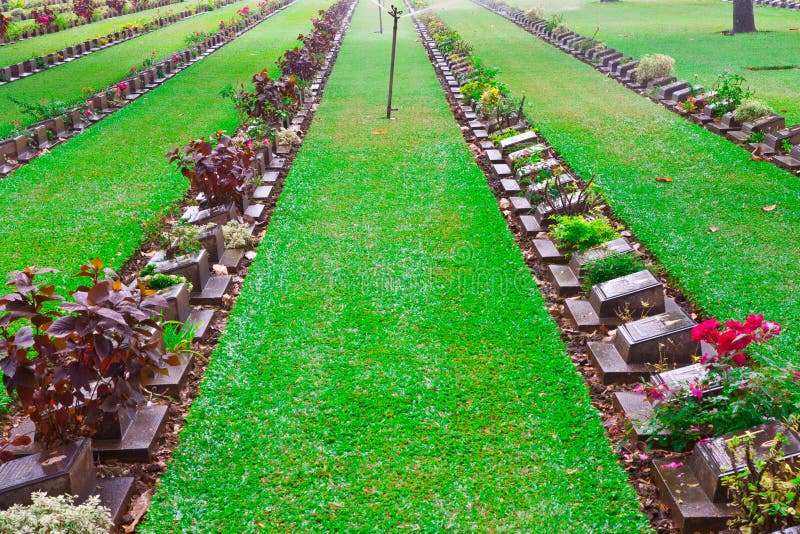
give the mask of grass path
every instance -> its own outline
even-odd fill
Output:
[[[219,91],[238,80],[248,81],[254,72],[273,64],[284,51],[294,45],[298,34],[311,28],[310,17],[329,5],[328,0],[302,0],[261,24],[201,62],[197,63],[69,142],[38,158],[0,182],[0,272],[5,273],[32,265],[54,267],[69,275],[76,271],[79,265],[97,256],[117,269],[137,250],[142,240],[142,223],[152,220],[155,212],[176,202],[185,194],[189,184],[167,162],[165,155],[168,150],[191,139],[222,129],[232,131],[237,121],[232,105],[219,97]],[[0,391],[0,406],[5,404]]]
[[[625,53],[638,58],[645,54],[660,53],[671,55],[676,59],[676,75],[691,82],[695,80],[708,88],[712,87],[718,74],[725,69],[744,76],[758,98],[769,104],[787,118],[787,124],[800,124],[800,69],[751,71],[746,67],[797,66],[797,52],[800,47],[800,13],[785,9],[756,6],[755,15],[759,33],[727,36],[721,33],[731,28],[732,3],[715,0],[633,0],[603,3],[592,0],[512,0],[513,4],[525,9],[538,5],[546,8],[546,14],[561,13],[570,28],[589,37],[600,27],[597,38]]]
[[[748,153],[623,87],[575,59],[546,44],[507,21],[466,0],[447,0],[442,18],[475,46],[475,54],[502,71],[499,76],[516,95],[528,94],[526,113],[571,166],[586,178],[596,172],[599,183],[613,207],[705,310],[723,318],[742,317],[749,312],[761,312],[789,327],[775,347],[794,360],[800,343],[800,247],[800,180],[768,163],[751,161]],[[659,176],[673,177],[674,183],[656,183]],[[765,213],[761,208],[776,204],[776,210]]]
[[[108,19],[33,38],[27,39],[0,47],[0,66],[4,66],[28,59],[33,56],[43,55],[90,39],[112,33],[125,24],[151,20],[171,11],[176,12],[188,9],[197,5],[198,0],[185,0],[183,2]]]
[[[239,9],[251,2],[243,0],[224,8],[186,19],[107,49],[101,50],[71,62],[0,87],[0,137],[10,132],[12,121],[21,119],[24,126],[35,122],[30,116],[23,116],[17,106],[10,101],[9,96],[24,102],[57,101],[71,103],[82,99],[84,89],[88,88],[95,92],[103,89],[129,75],[131,67],[140,65],[154,51],[159,60],[185,47],[185,38],[196,31],[212,32],[218,29],[219,20],[233,17]]]
[[[158,490],[142,532],[281,531],[421,531],[636,532],[648,529],[632,491],[610,448],[582,381],[567,358],[558,333],[487,186],[460,135],[428,60],[407,18],[401,21],[395,91],[400,121],[383,120],[390,36],[375,34],[378,20],[372,3],[361,2],[309,136],[298,157],[220,345],[211,362],[174,459]]]

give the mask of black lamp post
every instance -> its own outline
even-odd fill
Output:
[[[391,114],[392,111],[396,111],[396,108],[392,108],[392,99],[393,81],[395,60],[396,42],[398,20],[402,12],[395,6],[391,4],[391,11],[388,12],[393,18],[393,30],[392,45],[390,69],[389,87],[388,94],[387,110],[386,119],[392,119]]]

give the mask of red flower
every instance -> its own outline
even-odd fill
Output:
[[[694,383],[689,384],[689,389],[693,397],[697,399],[702,399],[704,391],[703,391],[702,387],[701,387]]]
[[[717,350],[719,354],[743,350],[754,340],[752,334],[743,333],[739,333],[734,330],[725,330],[718,336],[717,345]]]
[[[695,326],[692,331],[692,339],[694,342],[705,341],[711,343],[715,343],[719,335],[718,329],[721,324],[714,318],[702,322]]]
[[[740,367],[744,366],[747,360],[747,356],[743,353],[739,353],[735,354],[731,359],[732,362],[734,366],[739,367]]]

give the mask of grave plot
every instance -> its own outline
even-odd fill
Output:
[[[614,368],[603,361],[595,361],[599,369],[587,373],[590,383],[629,382],[635,375],[635,362],[654,350],[661,355],[637,370],[647,375],[661,369],[647,386],[638,385],[632,392],[622,391],[613,395],[614,407],[605,408],[608,428],[614,428],[621,421],[615,411],[623,412],[635,440],[653,439],[660,444],[664,442],[678,452],[696,442],[700,444],[731,429],[741,432],[754,423],[784,418],[792,414],[793,401],[788,400],[783,384],[793,376],[770,361],[759,361],[742,352],[750,343],[765,341],[781,333],[780,325],[763,319],[762,315],[749,315],[744,322],[728,321],[723,327],[714,319],[697,324],[678,307],[673,313],[662,313],[635,320],[629,311],[616,317],[626,322],[616,330],[613,343],[589,342],[589,350],[614,354],[626,367],[627,378],[614,376]],[[574,246],[608,239],[614,231],[597,213],[585,218],[562,218],[555,229],[550,230],[561,246],[575,255],[570,258],[550,240],[538,239],[530,245],[524,226],[514,224],[516,216],[494,169],[503,156],[493,144],[474,134],[480,114],[470,107],[461,105],[464,91],[454,92],[446,80],[451,68],[464,71],[459,54],[442,55],[438,47],[470,49],[454,32],[430,15],[423,15],[433,40],[420,28],[448,95],[453,109],[462,121],[462,130],[480,161],[484,158],[488,164],[482,165],[521,247],[541,263],[570,261],[572,268],[580,269],[587,253],[571,250]],[[673,526],[686,532],[694,525],[721,525],[711,506],[689,506],[691,519],[685,527],[683,516],[673,512],[674,523],[664,517],[670,497],[661,489],[664,507],[653,506],[654,484],[643,491],[642,480],[650,470],[632,472],[654,527],[667,532]],[[744,521],[741,525],[754,524],[756,516],[743,518],[742,510],[724,500],[717,507],[728,511],[724,520]],[[665,465],[668,470],[679,467],[682,462],[675,462],[675,453],[654,452],[657,466]],[[561,325],[572,346],[581,342],[573,329],[575,319],[562,317]],[[620,455],[626,464],[649,461],[651,453],[634,452]],[[775,528],[793,524],[794,520],[777,514],[770,520]],[[515,153],[526,158],[532,152],[541,153],[545,141],[539,138],[536,150],[521,149]],[[776,460],[786,474],[786,485],[794,476],[788,463],[780,458]],[[611,433],[620,449],[627,448],[624,435]],[[662,416],[691,409],[683,419]],[[473,72],[483,76],[482,62],[476,58]],[[607,282],[630,287],[630,282],[623,277]],[[695,353],[702,363],[663,371],[693,361]],[[543,189],[554,190],[559,180],[554,179]],[[744,481],[732,500],[743,497]],[[535,261],[529,263],[536,273],[543,267]],[[629,257],[629,253],[609,256],[608,260]],[[600,395],[599,402],[611,404],[608,396]],[[655,433],[651,436],[652,419],[657,419]],[[682,504],[679,487],[674,502]],[[462,89],[468,88],[471,82],[464,78]],[[509,139],[520,136],[517,132],[508,132]],[[495,136],[493,141],[500,145],[502,136]],[[764,384],[765,390],[747,384]],[[592,291],[600,290],[601,284],[593,286]],[[566,300],[568,316],[571,301]],[[630,276],[651,274],[645,271]],[[612,388],[599,388],[608,393]],[[658,405],[654,411],[649,403]]]
[[[272,154],[269,141],[258,147],[258,155],[235,150],[226,137],[217,140],[214,151],[238,152],[239,162],[250,170],[242,176],[250,185],[256,176],[272,185],[240,189],[236,201],[224,210],[213,210],[220,204],[220,189],[206,189],[204,192],[193,180],[192,191],[199,192],[200,207],[207,210],[188,210],[184,217],[202,225],[197,227],[199,234],[190,234],[184,226],[179,233],[175,227],[163,233],[157,242],[169,248],[151,257],[151,263],[127,285],[115,281],[112,290],[126,295],[139,309],[155,312],[165,307],[163,324],[148,320],[134,329],[138,335],[163,336],[159,345],[151,342],[142,345],[157,352],[164,349],[167,338],[164,326],[172,323],[180,324],[181,339],[201,338],[186,310],[195,299],[207,310],[211,305],[222,306],[222,298],[205,295],[211,279],[226,280],[227,287],[232,277],[219,272],[229,267],[241,276],[255,253],[247,249],[258,240],[253,231],[265,223],[270,211],[264,205],[248,204],[247,197],[272,203],[269,195],[273,188],[280,189],[287,168],[286,158],[294,158],[296,145],[284,151],[284,159]],[[0,499],[4,506],[26,502],[32,492],[41,489],[52,492],[71,491],[83,502],[92,493],[100,496],[100,504],[112,509],[111,522],[118,524],[130,501],[133,478],[95,480],[94,466],[71,460],[67,450],[56,452],[66,458],[63,475],[54,472],[44,478],[26,467],[26,457],[37,458],[41,450],[49,451],[49,440],[44,442],[39,437],[46,435],[39,424],[23,419],[10,434],[9,443],[2,442],[3,461],[10,452],[19,458],[0,466],[11,482],[6,487],[0,487]],[[118,464],[106,465],[108,460],[127,462],[153,462],[156,448],[161,455],[165,445],[157,443],[166,423],[167,405],[137,405],[135,412],[121,409],[112,416],[105,414],[97,422],[97,430],[90,441],[82,442],[83,458],[100,458],[100,468],[120,472]],[[287,120],[292,123],[292,131],[300,135],[307,127],[338,51],[351,9],[347,4],[339,3],[315,20],[324,33],[314,33],[305,39],[306,46],[313,44],[315,54],[320,54],[318,67],[313,71],[296,72],[296,62],[280,60],[282,69],[313,87],[304,98],[300,92]],[[144,386],[161,395],[184,395],[188,372],[190,371],[192,352],[167,353],[163,361],[170,366],[154,376]],[[86,421],[93,421],[90,410],[93,400],[112,384],[102,375],[99,388],[90,383],[85,395]],[[189,240],[196,240],[201,252],[192,255],[193,261],[183,262],[174,254],[185,251]],[[66,335],[75,321],[72,317],[58,318],[58,329],[47,332],[53,336]],[[200,215],[205,211],[217,213],[214,219],[224,221],[223,213],[245,223],[228,221],[224,227],[209,225],[210,218]],[[111,281],[95,282],[95,287],[77,290],[87,291],[90,299],[103,299],[98,283],[109,285]],[[170,271],[159,260],[166,256],[187,267]],[[81,269],[82,274],[94,277],[103,266],[96,262]],[[207,255],[213,254],[218,262],[209,278]],[[226,304],[234,303],[237,290],[226,290]],[[189,292],[193,283],[206,282],[202,292]],[[249,123],[242,126],[237,136],[248,136]],[[181,167],[183,155],[189,149],[178,150]],[[84,302],[85,298],[75,293],[75,301]],[[121,346],[143,346],[132,341]],[[141,517],[141,509],[131,528]],[[244,209],[241,216],[236,211],[238,207]],[[233,263],[226,263],[226,258],[234,258]],[[119,299],[105,297],[110,303]],[[138,319],[151,316],[146,312]],[[112,319],[115,315],[99,314]],[[42,294],[50,295],[47,287]],[[125,313],[132,313],[129,305]]]
[[[588,404],[583,387],[564,356],[564,349],[487,189],[460,138],[406,17],[399,22],[397,66],[420,75],[395,78],[394,101],[401,119],[391,122],[363,111],[385,105],[382,61],[390,52],[390,41],[376,33],[374,3],[360,4],[314,124],[300,152],[222,342],[209,369],[201,398],[195,403],[176,458],[166,476],[142,531],[153,532],[186,524],[213,530],[224,524],[233,530],[258,521],[266,503],[274,521],[295,529],[395,528],[402,524],[437,525],[443,506],[452,511],[452,525],[526,530],[588,528],[600,521],[619,531],[644,529],[644,522]],[[467,497],[448,489],[466,483],[487,497],[483,513],[466,506]],[[310,518],[306,511],[320,502],[333,503],[325,513]],[[462,263],[452,262],[454,247],[468,247]],[[235,441],[235,447],[209,448],[225,436]],[[425,128],[407,118],[425,115]],[[321,483],[332,472],[341,484]],[[503,284],[511,273],[519,283]]]
[[[7,49],[22,44],[20,48],[25,49],[24,45],[34,41],[56,41],[65,34],[76,35],[86,32],[95,31],[99,28],[108,28],[114,24],[129,23],[140,20],[141,14],[174,5],[182,4],[184,0],[158,0],[128,7],[130,13],[122,14],[95,4],[90,15],[97,13],[98,19],[76,16],[70,3],[65,11],[58,11],[50,6],[32,6],[30,2],[25,5],[32,10],[27,15],[32,15],[35,10],[37,17],[30,16],[22,20],[14,11],[22,8],[16,7],[11,11],[0,12],[9,19],[4,35],[0,36],[0,46]],[[48,39],[54,34],[60,34],[54,39]]]
[[[773,137],[768,144],[765,137],[785,128],[785,118],[755,97],[743,77],[726,69],[719,74],[712,89],[705,91],[701,85],[677,79],[671,75],[674,64],[674,58],[660,54],[647,54],[637,61],[595,39],[578,35],[569,30],[555,15],[549,20],[543,19],[541,11],[536,9],[526,13],[502,1],[488,0],[478,4],[508,19],[545,41],[585,62],[626,86],[678,113],[713,132],[752,151],[754,160],[767,160],[782,168],[792,171],[799,169],[785,161],[794,146],[788,139],[777,147]]]
[[[186,18],[192,17],[208,9],[196,8],[161,14],[150,20],[106,34],[96,34],[81,42],[70,42],[68,47],[59,48],[39,49],[38,53],[21,55],[19,49],[12,52],[7,48],[0,49],[0,64],[8,65],[0,68],[0,85],[5,85],[71,62],[95,52],[103,50],[168,26]],[[232,3],[232,0],[224,0],[219,7]]]
[[[240,13],[240,17],[218,32],[204,37],[198,42],[162,61],[153,61],[149,64],[143,64],[140,71],[136,68],[130,77],[70,108],[63,114],[33,124],[23,134],[0,141],[0,175],[5,176],[61,143],[82,132],[88,127],[101,120],[137,99],[143,94],[157,87],[196,62],[202,60],[270,17],[277,11],[291,4],[282,1],[263,7],[256,13]]]
[[[537,95],[526,100],[525,112],[536,118],[537,129],[562,156],[567,165],[586,178],[596,174],[596,181],[614,212],[677,280],[679,285],[700,307],[716,317],[745,316],[751,311],[744,302],[759,303],[759,311],[781,323],[800,315],[791,287],[797,278],[795,250],[796,228],[788,216],[795,208],[800,185],[787,174],[755,160],[743,151],[633,94],[510,24],[470,3],[458,2],[440,15],[467,39],[487,64],[501,69],[503,81],[517,94]],[[779,341],[782,355],[797,346],[797,333],[789,333]],[[537,77],[529,68],[533,62],[546,72],[560,72],[558,76]],[[743,244],[755,236],[769,258]],[[488,38],[483,29],[488,24],[496,24],[497,33]],[[730,250],[737,250],[737,260],[730,257]],[[602,101],[593,97],[603,93]]]
[[[187,48],[186,39],[197,32],[213,33],[219,30],[219,21],[237,17],[236,12],[247,3],[239,2],[221,9],[199,15],[177,23],[172,26],[103,50],[95,52],[54,69],[48,69],[40,73],[0,87],[0,97],[6,102],[0,108],[0,136],[5,138],[17,128],[12,125],[13,121],[21,120],[21,126],[27,126],[43,119],[54,118],[62,113],[61,108],[85,107],[86,89],[95,89],[89,95],[131,77],[131,69],[146,70],[149,63],[160,62]],[[83,54],[84,45],[71,43],[73,56]],[[26,104],[35,108],[37,104],[43,104],[46,110],[33,109],[33,114],[25,111]],[[30,55],[26,60],[31,70],[36,69],[35,60],[30,60]],[[19,75],[9,67],[8,75],[12,77]],[[15,99],[19,104],[12,102],[9,98]],[[197,45],[204,40],[198,39]]]

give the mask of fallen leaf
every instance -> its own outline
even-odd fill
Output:
[[[674,180],[670,177],[666,176],[659,176],[661,177],[656,177],[656,181],[662,183],[672,183],[673,181]]]
[[[134,532],[136,527],[149,508],[154,489],[151,488],[136,499],[131,506],[129,514],[133,517],[133,521],[129,525],[124,526],[123,530],[125,534],[129,534]]]
[[[719,230],[718,229],[718,228],[712,225],[712,226],[709,227],[709,230],[713,233]]]
[[[374,135],[387,135],[387,131],[381,130],[373,130],[372,133]]]
[[[766,212],[770,212],[775,210],[777,206],[777,204],[773,204],[773,205],[766,206],[761,208],[762,211]]]

